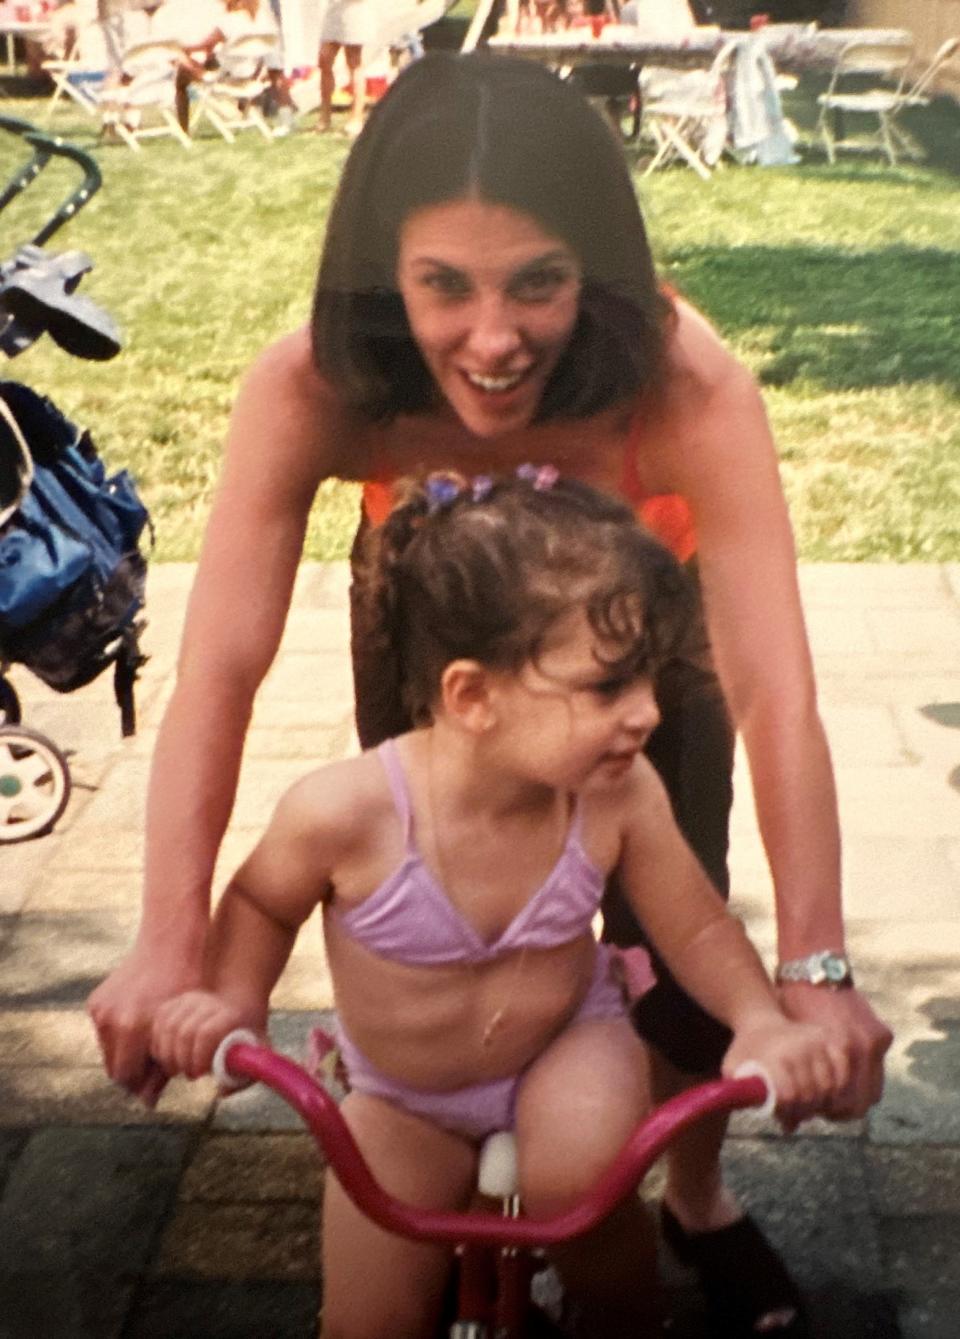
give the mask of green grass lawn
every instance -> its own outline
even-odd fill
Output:
[[[926,113],[933,151],[928,165],[888,169],[875,162],[851,160],[832,168],[813,153],[793,169],[728,168],[704,184],[687,170],[667,171],[637,182],[663,272],[710,316],[765,386],[801,552],[805,560],[958,560],[960,550],[960,178],[936,163],[958,157],[960,111],[951,107]],[[302,133],[272,144],[250,133],[232,147],[211,137],[187,152],[172,141],[151,142],[138,155],[121,146],[98,148],[105,188],[52,242],[50,249],[81,248],[97,261],[81,290],[113,312],[123,327],[126,347],[116,360],[101,365],[74,360],[44,339],[6,371],[54,397],[67,414],[92,429],[110,463],[128,466],[140,480],[156,522],[158,559],[195,558],[217,471],[227,417],[241,371],[261,346],[306,319],[327,207],[346,153],[346,141]],[[31,235],[77,178],[68,166],[56,162],[2,216],[4,253]],[[332,483],[318,497],[306,552],[316,558],[345,555],[356,506],[355,489]],[[92,123],[78,112],[57,110],[56,130],[92,146]],[[25,156],[18,140],[0,134],[0,174]],[[44,112],[43,100],[7,99],[4,109],[36,121]]]

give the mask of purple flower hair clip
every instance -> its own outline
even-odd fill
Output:
[[[518,466],[516,473],[517,477],[531,484],[536,491],[547,491],[552,488],[559,478],[559,473],[556,467],[550,464],[536,465],[529,463]]]
[[[479,503],[484,501],[489,495],[492,490],[494,482],[491,476],[485,475],[477,475],[471,481],[471,498],[474,503]]]
[[[428,503],[428,514],[432,515],[451,506],[462,491],[461,484],[454,478],[448,475],[434,474],[427,479],[425,485],[425,491]]]

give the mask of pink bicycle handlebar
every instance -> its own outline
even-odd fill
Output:
[[[662,1105],[635,1129],[614,1163],[577,1205],[549,1219],[507,1218],[492,1212],[435,1211],[409,1206],[389,1195],[374,1179],[333,1098],[295,1062],[258,1044],[228,1040],[223,1052],[223,1067],[230,1075],[264,1083],[280,1095],[304,1120],[344,1189],[361,1212],[387,1231],[415,1240],[452,1243],[536,1247],[554,1244],[591,1230],[629,1194],[676,1135],[706,1115],[765,1105],[769,1089],[761,1076],[714,1080],[685,1092]]]

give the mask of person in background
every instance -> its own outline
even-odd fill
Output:
[[[276,34],[277,43],[274,53],[264,61],[269,80],[269,105],[279,118],[278,134],[289,133],[296,111],[284,71],[279,28],[268,0],[215,0],[214,10],[205,5],[203,11],[205,22],[211,24],[201,36],[197,33],[198,15],[191,20],[192,40],[182,41],[186,55],[178,76],[176,109],[178,121],[185,130],[189,130],[189,91],[191,84],[204,77],[206,71],[216,68],[218,50],[239,38],[250,35]]]
[[[319,52],[320,98],[317,126],[318,133],[328,133],[332,128],[332,114],[335,89],[335,62],[341,48],[349,74],[350,90],[350,107],[345,127],[346,133],[352,136],[358,135],[364,124],[366,89],[366,78],[363,63],[363,47],[375,41],[377,30],[375,6],[368,0],[330,0],[322,17]]]

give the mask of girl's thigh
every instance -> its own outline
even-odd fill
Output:
[[[353,1205],[332,1173],[327,1171],[323,1209],[323,1339],[425,1339],[434,1335],[450,1262],[450,1250],[402,1239],[377,1227]],[[468,1206],[476,1177],[476,1153],[470,1142],[410,1114],[377,1097],[352,1092],[341,1109],[374,1176],[391,1195],[418,1207],[456,1209]]]
[[[613,1161],[631,1133],[651,1108],[649,1069],[646,1049],[626,1019],[592,1019],[574,1025],[561,1034],[526,1072],[518,1094],[516,1123],[520,1182],[524,1206],[532,1216],[545,1216],[561,1210],[591,1187]]]

